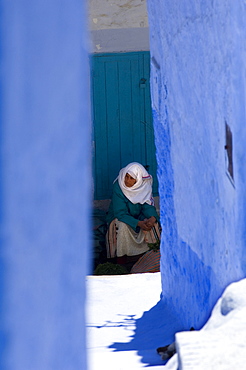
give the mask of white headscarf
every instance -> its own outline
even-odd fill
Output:
[[[118,180],[119,185],[124,195],[134,204],[140,203],[141,204],[147,203],[154,206],[154,202],[152,194],[152,185],[153,181],[152,177],[146,170],[142,165],[136,162],[134,162],[129,164],[124,168],[121,169],[118,176],[115,181]],[[137,181],[132,187],[127,187],[125,184],[125,177],[127,173]]]

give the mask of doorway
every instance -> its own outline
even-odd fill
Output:
[[[105,199],[109,199],[111,195],[112,183],[117,176],[120,169],[129,163],[135,161],[144,165],[148,171],[153,177],[153,195],[158,196],[158,188],[156,172],[157,168],[155,153],[154,133],[153,129],[149,79],[150,79],[150,52],[133,52],[131,53],[123,53],[97,54],[92,57],[92,94],[94,129],[94,156],[93,161],[94,183],[94,199],[98,200]]]

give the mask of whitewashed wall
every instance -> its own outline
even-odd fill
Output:
[[[91,51],[95,53],[112,52],[149,51],[149,39],[148,20],[145,0],[89,0],[89,25],[91,32],[92,41],[91,42]]]

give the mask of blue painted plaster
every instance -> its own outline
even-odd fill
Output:
[[[1,295],[0,308],[1,339],[0,344],[0,368],[4,370],[86,369],[85,309],[85,287],[84,278],[88,270],[88,256],[90,192],[90,134],[88,80],[89,73],[87,51],[86,12],[84,3],[76,0],[67,1],[53,0],[43,0],[1,1],[1,27],[5,30],[1,34],[1,93],[0,214],[0,291]]]
[[[233,3],[229,1],[188,1],[168,0],[164,2],[163,1],[148,2],[152,64],[152,77],[151,81],[154,123],[157,153],[161,216],[163,230],[161,250],[162,292],[163,299],[182,319],[183,325],[187,330],[191,325],[199,329],[208,318],[216,301],[228,284],[245,276],[245,212],[246,208],[245,185],[245,140],[246,136],[245,121],[245,67],[243,62],[246,54],[244,21],[246,13],[245,4],[240,1]],[[233,135],[234,182],[227,175],[225,144],[225,121],[230,125]]]

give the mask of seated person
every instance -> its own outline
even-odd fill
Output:
[[[107,258],[112,258],[117,257],[117,263],[124,264],[131,259],[133,265],[148,249],[148,243],[154,243],[160,238],[159,227],[159,217],[154,206],[154,202],[152,194],[152,177],[141,164],[134,162],[121,169],[118,176],[114,182],[112,198],[107,216],[107,220],[109,227],[106,237],[107,253]]]

